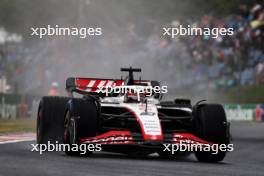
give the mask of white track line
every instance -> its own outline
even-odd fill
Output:
[[[33,141],[36,139],[27,139],[23,140],[13,140],[0,142],[0,146],[2,144],[6,144],[15,143],[22,142]]]
[[[8,134],[0,135],[0,144],[16,143],[20,142],[33,141],[35,140],[35,135],[36,137],[35,133],[10,133],[12,134]]]

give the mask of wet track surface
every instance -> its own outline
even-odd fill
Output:
[[[0,176],[12,175],[41,176],[48,175],[63,176],[67,175],[82,176],[92,175],[103,176],[111,175],[116,176],[141,175],[145,176],[149,175],[153,176],[158,175],[162,176],[171,175],[199,175],[203,176],[230,175],[260,175],[264,176],[264,123],[259,124],[253,123],[232,123],[231,128],[233,137],[234,151],[227,154],[227,156],[223,162],[214,164],[208,163],[199,163],[193,155],[186,158],[179,158],[171,160],[167,159],[161,159],[157,156],[153,156],[146,158],[130,158],[124,155],[105,153],[102,152],[96,153],[90,157],[69,157],[61,152],[47,152],[42,155],[36,152],[31,152],[31,146],[30,144],[35,142],[24,142],[5,144],[0,144]]]

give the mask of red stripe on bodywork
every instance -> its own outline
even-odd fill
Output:
[[[134,144],[133,140],[132,139],[131,132],[129,131],[110,131],[103,134],[93,137],[85,138],[81,138],[80,141],[82,143],[92,143],[109,144]]]
[[[92,80],[86,79],[75,79],[75,84],[77,88],[78,86],[78,89],[83,90],[85,90],[87,86],[90,82]]]
[[[188,139],[189,141],[190,142],[194,143],[209,144],[214,144],[214,143],[206,141],[190,133],[174,133],[173,136],[172,143],[179,143],[180,141],[183,142],[188,143]]]
[[[76,88],[82,91],[92,92],[96,92],[98,90],[98,86],[102,81],[106,81],[105,82],[103,86],[104,88],[110,81],[113,82],[110,86],[113,87],[118,86],[122,86],[124,82],[123,80],[119,80],[105,79],[88,78],[75,78],[75,84]],[[91,81],[95,81],[93,85],[90,87],[88,87],[88,86]]]
[[[101,82],[101,80],[96,80],[93,86],[92,87],[91,92],[95,92],[98,88],[98,86]]]

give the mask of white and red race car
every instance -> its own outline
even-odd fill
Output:
[[[121,71],[126,71],[130,74],[124,79],[106,79],[84,78],[68,78],[66,82],[66,89],[69,93],[69,97],[43,97],[39,106],[37,122],[37,143],[43,144],[49,141],[58,141],[67,144],[102,144],[103,150],[127,154],[146,154],[157,153],[163,157],[168,157],[173,154],[168,150],[164,150],[164,144],[193,144],[212,145],[229,144],[230,140],[229,129],[229,123],[227,122],[224,110],[222,106],[218,104],[207,104],[200,102],[192,106],[190,100],[180,99],[176,99],[173,101],[161,101],[162,96],[162,92],[152,90],[163,90],[157,81],[135,80],[132,72],[140,72],[142,69],[129,68],[122,68]],[[227,151],[220,151],[216,153],[200,150],[202,151],[194,151],[196,156],[199,161],[212,162],[217,162],[223,160]],[[78,93],[83,96],[80,98],[74,98],[72,93]],[[71,155],[75,153],[66,150],[66,154]]]

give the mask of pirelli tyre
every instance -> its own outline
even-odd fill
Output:
[[[100,113],[99,105],[94,99],[86,98],[74,98],[70,99],[67,105],[64,122],[64,144],[69,144],[70,148],[69,150],[65,150],[66,155],[79,155],[81,151],[72,151],[73,145],[78,146],[80,143],[80,138],[92,137],[96,136],[99,126],[99,111]],[[85,155],[88,155],[92,153],[91,151],[87,151]]]
[[[196,133],[200,138],[210,142],[218,144],[218,145],[223,144],[229,144],[229,127],[227,122],[225,113],[224,109],[222,105],[216,104],[202,104],[195,107],[194,108],[194,117]],[[221,161],[225,158],[226,152],[227,151],[220,151],[216,154],[215,155],[213,151],[207,152],[209,151],[196,151],[195,154],[197,159],[202,162],[217,162]]]
[[[60,143],[62,143],[62,138],[64,130],[63,123],[64,125],[64,114],[66,106],[67,103],[69,99],[67,97],[47,96],[41,99],[38,109],[37,119],[37,123],[36,128],[37,126],[36,133],[37,143],[40,144],[47,144],[49,140],[52,143],[56,143],[57,140]]]

